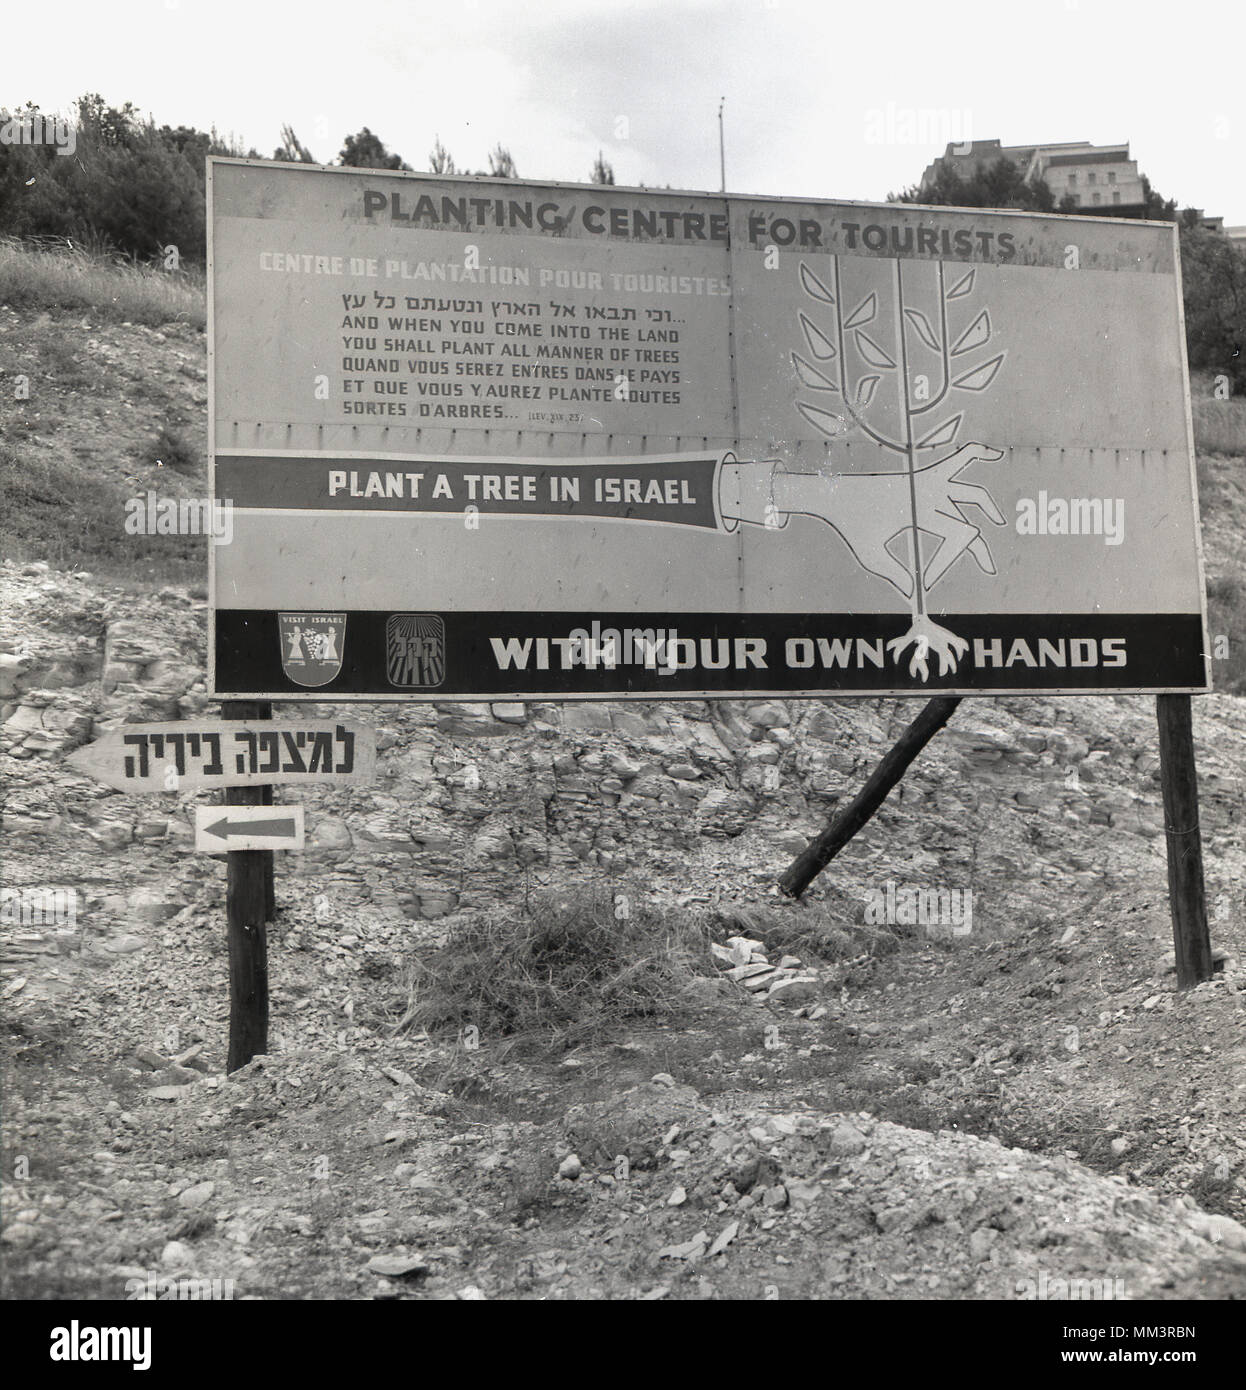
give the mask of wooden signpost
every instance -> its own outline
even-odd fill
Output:
[[[820,835],[814,839],[789,867],[780,880],[780,890],[788,896],[798,899],[812,881],[869,820],[927,743],[947,723],[960,701],[958,697],[941,697],[930,701],[880,763],[852,803],[834,816]]]
[[[223,788],[226,805],[195,807],[195,850],[226,855],[231,1014],[227,1070],[234,1071],[267,1049],[268,999],[266,925],[275,914],[273,850],[304,848],[304,807],[272,805],[274,785],[368,783],[375,777],[376,752],[374,731],[352,720],[272,722],[270,701],[226,701],[221,719],[120,726],[72,753],[66,761],[78,771],[122,792],[163,795]]]
[[[230,1028],[226,1070],[231,1073],[267,1051],[269,1003],[266,924],[275,918],[274,856],[271,850],[235,849],[227,853],[227,931],[230,989]],[[253,807],[272,805],[272,785],[237,785],[226,789],[225,805]],[[221,706],[226,719],[270,721],[271,701],[226,701]]]
[[[1190,696],[1176,693],[1156,696],[1166,840],[1168,877],[1178,988],[1187,988],[1209,979],[1212,974],[1211,945],[1207,920]]]

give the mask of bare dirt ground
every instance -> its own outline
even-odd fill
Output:
[[[197,707],[197,602],[176,590],[143,602],[97,582],[9,565],[4,594],[21,655],[5,733],[7,883],[74,885],[83,909],[72,929],[8,923],[4,948],[6,1120],[4,1205],[7,1297],[117,1297],[135,1279],[232,1279],[236,1297],[393,1298],[1022,1297],[1040,1281],[1108,1281],[1109,1298],[1241,1297],[1246,1283],[1246,1004],[1241,761],[1246,711],[1235,696],[1199,700],[1197,727],[1214,944],[1227,955],[1212,983],[1175,991],[1149,700],[978,701],[927,750],[902,788],[799,906],[780,904],[772,883],[814,821],[810,802],[751,803],[735,836],[693,835],[706,814],[653,802],[686,837],[638,824],[619,876],[558,811],[562,794],[583,814],[592,771],[687,755],[709,737],[687,706],[651,706],[631,732],[557,725],[554,706],[469,737],[458,713],[386,708],[382,776],[370,791],[308,793],[314,850],[283,861],[271,944],[272,1052],[228,1078],[222,863],[187,851],[192,797],[128,798],[88,782],[60,761],[93,721]],[[759,1004],[705,962],[664,1018],[631,1020],[571,1048],[530,1036],[393,1031],[410,1000],[410,971],[488,901],[546,887],[570,895],[636,883],[647,898],[704,913],[719,941],[736,932],[791,939],[830,922],[846,944],[829,959],[806,955],[817,989],[802,1005]],[[846,791],[875,757],[913,707],[794,702],[751,710],[800,747],[811,724],[844,759]],[[975,889],[974,929],[963,936],[863,922],[869,887],[939,877]],[[538,747],[557,770],[532,863],[496,859],[486,827],[523,811],[521,777]],[[428,918],[392,890],[439,846],[430,815],[462,853],[454,913]],[[156,660],[143,679],[118,680],[118,624],[145,624]],[[412,757],[426,745],[439,772],[414,777]],[[731,768],[706,761],[703,781],[727,784]],[[768,742],[742,736],[734,768]],[[479,758],[483,785],[463,781]]]

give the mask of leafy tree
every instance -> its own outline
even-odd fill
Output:
[[[157,134],[160,141],[170,150],[192,164],[201,165],[207,155],[220,152],[215,136],[186,126],[170,127],[166,125],[159,128]]]
[[[204,249],[204,157],[208,154],[251,154],[235,142],[224,142],[215,130],[208,134],[186,126],[156,128],[154,121],[140,119],[131,103],[112,107],[94,92],[76,102],[75,153],[69,157],[46,145],[0,145],[0,232],[25,237],[57,237],[111,248],[130,256],[153,256],[172,243],[187,261],[202,260]],[[25,114],[40,114],[32,104]]]
[[[346,135],[344,146],[338,157],[338,162],[341,166],[410,171],[410,167],[395,153],[388,152],[384,143],[365,125],[357,135]]]
[[[1143,191],[1144,215],[1146,219],[1172,221],[1176,216],[1176,200],[1164,200],[1153,188],[1148,178],[1143,174],[1141,181]]]
[[[136,109],[129,101],[119,108],[107,106],[99,93],[83,95],[76,103],[78,137],[85,135],[95,144],[108,147],[133,148],[139,137],[141,126]]]
[[[1246,392],[1246,254],[1222,235],[1201,226],[1195,218],[1183,219],[1179,231],[1188,360],[1191,366],[1229,375],[1236,392]]]
[[[591,176],[591,183],[605,185],[615,185],[615,179],[614,172],[611,165],[605,160],[600,150],[594,164]]]
[[[940,165],[933,186],[924,190],[915,185],[897,194],[888,194],[888,201],[956,206],[1051,211],[1055,208],[1054,194],[1044,180],[1028,181],[1015,161],[1002,158],[991,163],[978,162],[972,176],[964,178],[948,165]]]

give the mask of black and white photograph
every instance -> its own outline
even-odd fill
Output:
[[[185,1376],[333,1373],[412,1318],[367,1305],[440,1302],[849,1303],[871,1366],[997,1371],[1022,1355],[1044,1374],[1094,1362],[1226,1371],[1240,1357],[1246,1259],[1246,14],[1231,0],[852,5],[835,0],[384,0],[67,2],[7,11],[0,32],[0,1298],[26,1306],[12,1338],[27,1374],[57,1376],[66,1363]]]

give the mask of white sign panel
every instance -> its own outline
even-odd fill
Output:
[[[196,806],[195,811],[195,851],[206,853],[222,853],[241,850],[303,849],[305,840],[304,825],[304,808],[300,806],[265,806],[231,805],[227,806]]]
[[[1174,225],[915,206],[807,202],[212,160],[209,166],[212,450],[215,496],[233,508],[232,541],[212,546],[212,683],[219,698],[500,699],[1200,690],[1208,687],[1203,589]]]

